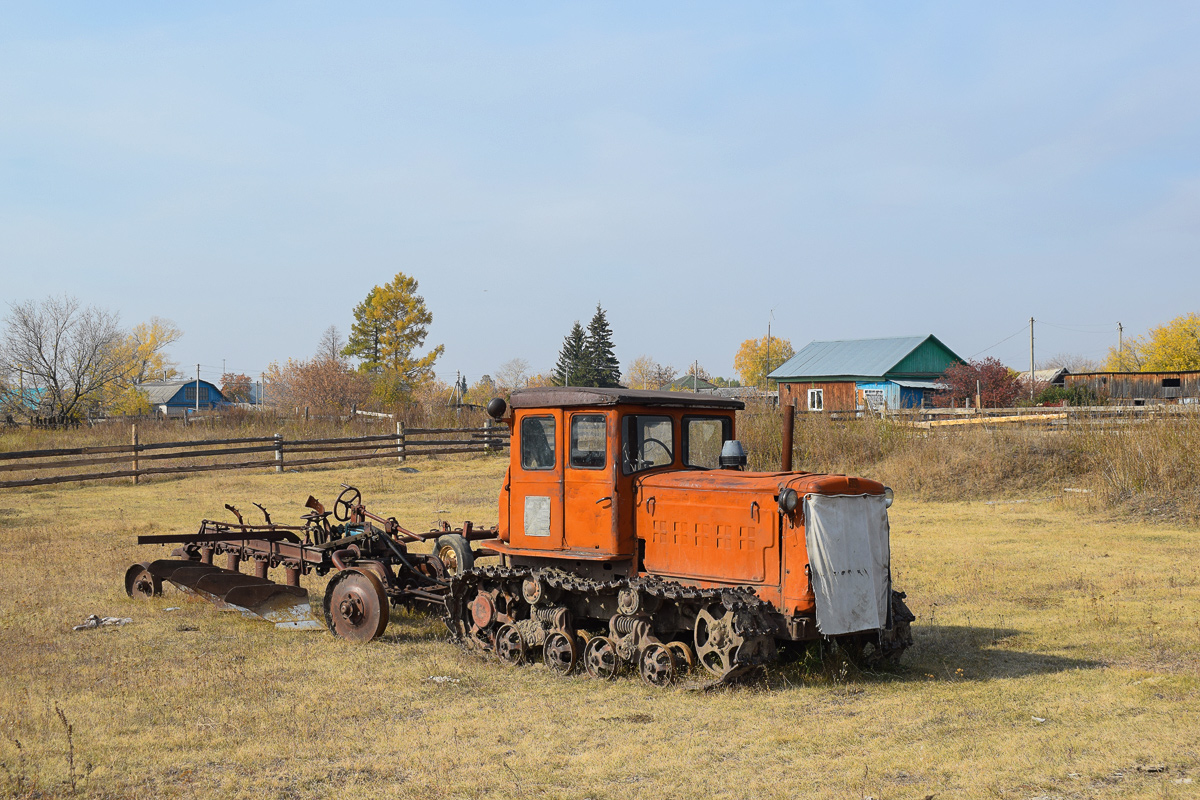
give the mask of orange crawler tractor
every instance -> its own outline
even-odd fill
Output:
[[[566,387],[527,390],[490,402],[487,413],[511,426],[511,462],[500,494],[498,536],[478,544],[501,557],[501,565],[473,566],[452,576],[446,603],[451,630],[466,645],[494,652],[501,660],[519,664],[539,652],[549,668],[567,675],[581,665],[592,677],[611,678],[629,664],[650,684],[665,685],[696,664],[723,680],[777,659],[780,644],[821,640],[832,642],[861,663],[894,660],[911,643],[910,624],[915,618],[892,587],[888,519],[891,491],[878,482],[854,477],[802,472],[745,472],[746,456],[735,435],[735,412],[745,406],[737,400],[697,394]]]

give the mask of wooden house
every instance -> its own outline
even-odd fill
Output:
[[[768,376],[778,382],[780,404],[793,404],[800,411],[836,411],[885,408],[894,409],[922,407],[931,399],[931,394],[939,388],[938,379],[952,363],[965,361],[934,336],[928,335],[891,338],[811,342]]]

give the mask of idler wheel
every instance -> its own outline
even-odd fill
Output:
[[[389,613],[389,602],[381,580],[374,573],[367,570],[351,569],[339,572],[327,585],[324,602],[324,610],[327,626],[333,633],[341,638],[360,643],[368,642],[382,635],[387,626]]]
[[[656,687],[663,688],[674,682],[678,672],[674,654],[671,649],[664,645],[657,643],[652,643],[643,649],[639,659],[639,672],[644,681]]]
[[[735,614],[731,611],[717,606],[721,616],[715,615],[707,609],[701,609],[697,616],[694,639],[697,657],[701,665],[711,673],[720,678],[731,672],[734,667],[737,651],[745,638],[735,631]]]
[[[138,563],[129,567],[125,576],[125,586],[128,596],[137,599],[147,599],[160,596],[162,592],[162,584],[161,579],[151,573],[147,564]]]
[[[595,636],[588,641],[584,649],[583,656],[584,669],[590,677],[603,680],[612,680],[620,673],[621,662],[615,643],[607,637],[601,636]]]
[[[550,670],[564,676],[569,675],[575,668],[578,657],[578,651],[573,637],[558,631],[548,634],[543,647],[543,658],[544,662]]]
[[[497,631],[495,638],[495,652],[501,661],[514,666],[522,664],[526,656],[526,646],[523,638],[517,627],[511,624],[506,624]]]

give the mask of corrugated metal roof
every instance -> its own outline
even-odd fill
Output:
[[[149,381],[138,384],[138,388],[146,393],[151,406],[166,405],[183,387],[195,385],[196,379],[180,379],[167,381]],[[209,388],[209,401],[202,401],[202,405],[224,402],[224,397],[215,385],[202,379],[199,383]]]
[[[813,341],[768,376],[773,379],[859,376],[882,377],[933,335],[874,339],[823,341]]]

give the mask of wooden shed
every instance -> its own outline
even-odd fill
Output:
[[[793,405],[803,411],[836,411],[889,408],[893,409],[922,407],[940,386],[938,379],[952,363],[965,361],[934,336],[927,335],[889,338],[811,342],[768,376],[778,382],[780,403]]]
[[[1064,375],[1064,387],[1068,390],[1079,388],[1089,390],[1097,397],[1121,405],[1142,405],[1172,403],[1200,403],[1200,371],[1172,371],[1168,372],[1093,372]]]

